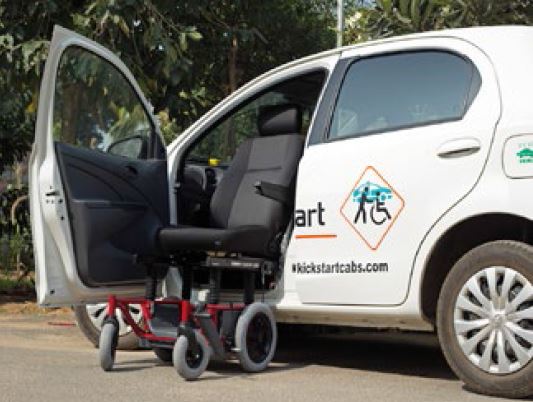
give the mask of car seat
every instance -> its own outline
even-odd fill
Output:
[[[177,255],[192,251],[213,251],[229,253],[237,253],[252,257],[276,258],[279,253],[279,243],[291,216],[294,199],[294,191],[297,166],[302,155],[304,138],[300,134],[302,123],[302,113],[298,106],[290,104],[266,106],[260,109],[257,122],[259,137],[247,139],[239,147],[232,162],[215,190],[210,205],[210,227],[171,226],[159,230],[159,243],[165,254]]]

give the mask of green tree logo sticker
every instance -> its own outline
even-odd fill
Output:
[[[522,149],[515,155],[517,155],[519,159],[519,163],[524,164],[526,164],[533,163],[533,150],[528,147],[526,147]]]

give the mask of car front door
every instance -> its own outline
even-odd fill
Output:
[[[425,235],[440,218],[473,189],[484,167],[500,112],[500,101],[497,83],[490,61],[479,49],[462,40],[447,38],[427,38],[401,42],[394,42],[347,51],[343,54],[329,88],[329,98],[325,98],[318,113],[321,121],[315,125],[299,168],[294,234],[289,247],[286,292],[294,292],[300,302],[345,305],[400,305],[407,296],[414,258]]]
[[[30,202],[36,269],[36,283],[38,302],[43,305],[65,305],[102,301],[109,294],[139,294],[145,273],[135,262],[135,255],[152,255],[157,252],[156,231],[169,222],[169,205],[166,152],[149,104],[125,65],[108,50],[81,36],[60,27],[55,27],[42,80],[34,142],[30,163]]]

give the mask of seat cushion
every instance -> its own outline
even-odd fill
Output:
[[[269,249],[271,231],[267,228],[255,225],[251,226],[241,226],[227,229],[195,227],[187,226],[177,226],[167,227],[160,230],[158,235],[160,245],[164,252],[171,254],[181,251],[219,251],[241,253],[252,256],[270,257],[274,254]]]

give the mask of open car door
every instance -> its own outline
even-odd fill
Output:
[[[30,202],[36,269],[37,300],[42,305],[68,305],[102,301],[110,294],[139,294],[143,288],[144,270],[135,263],[134,255],[153,255],[157,253],[156,234],[160,227],[169,224],[169,197],[165,148],[150,106],[127,68],[114,54],[101,46],[77,34],[56,26],[54,32],[42,80],[33,149],[30,161]]]

